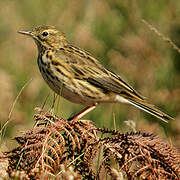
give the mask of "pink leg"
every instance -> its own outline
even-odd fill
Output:
[[[91,111],[96,108],[96,105],[92,105],[94,106],[89,106],[84,109],[80,112],[76,114],[73,118],[70,119],[74,120],[79,120],[84,116]]]

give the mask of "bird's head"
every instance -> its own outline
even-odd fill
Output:
[[[32,37],[35,41],[38,47],[39,48],[43,47],[48,48],[53,48],[55,49],[63,47],[67,44],[66,38],[63,32],[60,31],[55,28],[56,27],[50,26],[40,26],[35,28],[31,31],[18,31],[18,33]]]

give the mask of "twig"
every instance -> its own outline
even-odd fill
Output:
[[[149,23],[147,21],[143,19],[142,20],[142,21],[150,30],[156,34],[164,41],[171,45],[174,50],[176,50],[180,55],[180,48],[178,47],[177,46],[170,38],[166,37],[161,33],[154,27]]]

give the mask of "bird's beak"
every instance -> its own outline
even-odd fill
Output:
[[[18,31],[18,33],[29,36],[33,37],[31,36],[33,36],[32,31]]]

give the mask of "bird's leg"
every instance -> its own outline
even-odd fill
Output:
[[[71,118],[68,120],[73,120],[74,121],[79,120],[84,116],[91,111],[96,108],[97,104],[94,105],[90,106],[89,106],[85,108],[80,112],[75,115]]]

